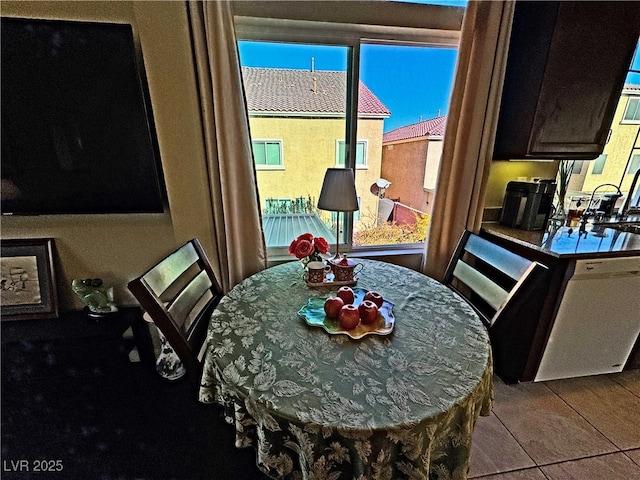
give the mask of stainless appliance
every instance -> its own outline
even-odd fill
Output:
[[[573,274],[568,282],[543,353],[534,381],[540,381],[617,372],[622,371],[640,333],[640,257],[577,260]]]
[[[528,182],[512,181],[507,184],[506,191],[501,212],[500,223],[513,228],[520,228],[526,230],[541,230],[546,228],[546,224],[552,209],[553,198],[557,184],[552,180],[543,180],[539,182]]]

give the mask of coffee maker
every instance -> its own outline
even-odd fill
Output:
[[[550,212],[551,213],[556,184],[554,180],[542,180],[538,182],[529,182],[511,181],[507,185],[500,218],[500,224],[514,228],[519,228],[525,230],[540,230],[545,229]]]

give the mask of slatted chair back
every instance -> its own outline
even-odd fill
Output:
[[[222,296],[222,291],[211,266],[201,245],[197,239],[193,239],[161,261],[141,276],[129,282],[128,288],[157,326],[183,363],[190,379],[195,383],[199,382],[202,371],[201,352],[205,339],[210,315]]]
[[[492,327],[509,309],[510,303],[517,301],[519,296],[531,292],[524,291],[542,272],[546,272],[547,268],[537,262],[526,259],[469,231],[464,231],[445,273],[444,283],[463,297],[474,307],[488,327]]]

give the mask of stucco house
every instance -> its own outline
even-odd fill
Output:
[[[441,155],[447,117],[445,115],[397,128],[384,134],[383,139],[382,161],[381,176],[392,183],[386,191],[386,197],[409,207],[428,214],[432,213],[438,169]]]
[[[326,168],[344,166],[347,79],[345,71],[308,70],[242,67],[258,183],[265,224],[276,220],[271,215],[296,213],[314,209]],[[368,212],[377,212],[377,198],[369,193],[369,186],[380,177],[382,150],[383,123],[391,111],[360,81],[358,106],[359,124],[356,157],[356,188],[360,204],[360,216]],[[288,245],[295,232],[290,231],[278,238],[283,229],[272,229],[265,227],[267,246]],[[318,212],[326,224],[331,222],[330,212]]]

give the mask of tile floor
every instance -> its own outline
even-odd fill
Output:
[[[496,377],[494,381],[495,397],[491,416],[479,418],[474,431],[469,479],[489,480],[640,480],[640,369],[613,374],[534,383],[506,384]]]

